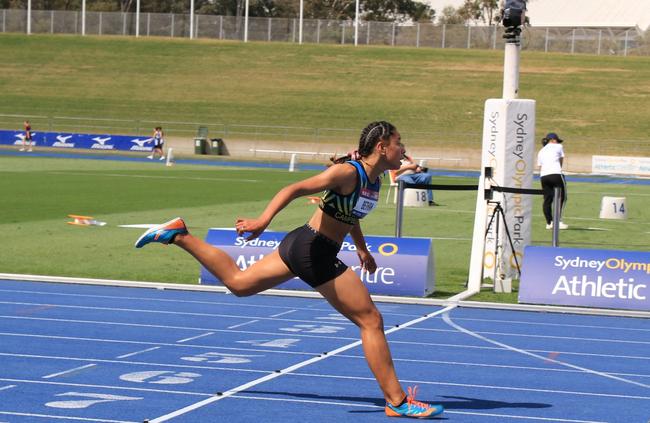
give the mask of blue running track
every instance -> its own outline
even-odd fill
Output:
[[[258,296],[243,299],[220,293],[2,280],[0,290],[0,422],[233,422],[367,422],[392,421],[384,415],[382,395],[364,360],[356,327],[340,316],[322,299]],[[647,319],[380,303],[397,370],[404,386],[419,385],[419,400],[443,404],[447,411],[436,419],[452,422],[600,422],[646,423],[650,420],[650,325]]]

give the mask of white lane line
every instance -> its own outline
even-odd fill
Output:
[[[517,337],[536,338],[559,340],[600,342],[622,343],[637,344],[650,345],[650,341],[638,341],[617,339],[597,338],[573,337],[562,336],[544,335],[523,334],[519,333],[500,332],[476,331],[477,334],[492,335]],[[441,332],[445,333],[456,332],[452,330],[429,328],[411,328],[408,330],[436,332]]]
[[[70,420],[83,421],[95,422],[104,423],[141,423],[138,421],[116,420],[111,420],[95,418],[84,418],[80,417],[60,416],[52,415],[29,413],[7,412],[0,411],[0,415],[16,416],[27,417],[34,417],[50,419]]]
[[[6,332],[0,332],[0,336],[13,336],[30,338],[49,339],[67,340],[89,342],[102,342],[118,344],[153,345],[168,347],[186,347],[223,350],[244,351],[290,354],[303,354],[298,352],[286,351],[264,350],[256,350],[248,348],[243,348],[221,347],[206,345],[183,345],[160,342],[135,341],[126,339],[88,338],[73,336],[45,335],[40,335],[24,333]],[[450,344],[438,342],[390,341],[394,344],[412,345],[418,347],[454,348],[463,349],[490,350],[501,350],[504,348],[490,347],[480,345]],[[557,350],[552,351],[547,349],[541,350],[536,349],[528,351],[546,354],[553,352],[553,353],[590,357],[596,357],[611,358],[633,360],[650,360],[650,356],[646,357],[642,356],[617,354],[605,354]],[[275,333],[271,332],[243,332],[246,333],[261,334],[273,336],[285,336],[286,334]],[[162,326],[166,329],[193,329],[185,327],[181,328],[167,326]],[[72,323],[107,323],[105,322],[75,321]],[[334,339],[342,339],[339,337],[334,337],[320,336],[317,338]],[[292,336],[307,336],[293,333]],[[15,318],[15,316],[0,316],[5,317]]]
[[[223,393],[218,393],[210,398],[204,400],[151,420],[150,423],[155,423],[164,422],[202,407],[233,395],[249,388],[292,372],[303,367],[307,366],[361,345],[360,340],[334,350],[330,352],[296,364],[286,368],[231,389]],[[440,314],[445,313],[458,306],[452,305],[435,312],[410,321],[385,331],[386,335],[418,323]]]
[[[143,353],[155,350],[161,348],[157,346],[155,347],[153,347],[138,351],[131,353],[126,354],[116,357],[117,359],[121,359],[130,357]]]
[[[554,417],[555,418],[535,417],[531,416],[511,415],[491,413],[466,412],[460,411],[451,411],[445,410],[445,413],[450,414],[455,414],[468,415],[490,417],[508,418],[515,419],[534,420],[555,422],[578,423],[608,423],[605,421],[581,420],[569,419],[565,419]]]
[[[233,398],[249,400],[274,401],[286,402],[307,403],[330,405],[348,407],[369,408],[382,410],[384,407],[370,404],[348,403],[350,402],[304,400],[298,399],[276,398],[242,395],[232,395]],[[602,421],[564,419],[514,415],[474,412],[455,411],[446,409],[444,414],[455,414],[490,417],[497,417],[517,419],[535,420],[556,422],[579,423],[607,423]]]
[[[196,397],[211,397],[212,393],[204,393],[165,389],[159,389],[143,388],[109,385],[88,384],[84,384],[64,382],[44,381],[0,378],[0,381],[20,383],[21,384],[25,383],[30,384],[59,386],[81,388],[103,389],[123,391],[133,392],[158,393],[180,395],[184,395]]]
[[[241,308],[242,304],[234,302],[208,301],[184,300],[167,300],[163,298],[133,297],[125,297],[109,295],[74,294],[58,292],[46,292],[17,289],[0,289],[0,292],[7,292],[21,294],[40,295],[87,298],[95,298],[121,300],[134,300],[140,302],[145,301],[180,304],[203,304],[213,306],[220,306]],[[312,311],[316,307],[322,305],[323,309],[318,311],[331,312],[332,310],[328,303],[319,302],[318,304],[314,304],[304,307],[291,307],[297,311],[304,310]],[[264,309],[285,310],[290,307],[261,304],[255,304],[248,307]],[[254,317],[258,319],[267,319],[271,320],[273,316],[269,317],[248,316],[215,314],[210,314],[207,316],[218,317]],[[416,313],[392,313],[389,311],[385,312],[381,311],[383,315],[415,317],[420,315]],[[308,320],[286,320],[290,322],[312,322]],[[171,311],[164,311],[171,314],[179,314]],[[62,304],[56,306],[59,307],[65,306]],[[382,307],[385,308],[385,304],[381,304]],[[134,310],[138,312],[143,310]],[[11,302],[5,302],[11,304]]]
[[[227,327],[227,329],[232,329],[237,328],[250,324],[260,321],[258,320],[253,320],[246,322]]]
[[[82,341],[89,342],[136,345],[155,345],[158,347],[167,346],[171,347],[213,350],[235,351],[285,354],[290,355],[318,355],[320,352],[305,352],[263,349],[258,349],[247,347],[225,347],[204,345],[186,344],[151,342],[124,340],[116,340],[97,338],[91,338],[69,337],[46,335],[42,335],[7,333],[0,333],[0,336],[12,336],[34,338],[45,339]],[[0,356],[22,356],[19,354],[12,354],[0,353]]]
[[[548,326],[572,328],[599,329],[621,331],[645,331],[650,332],[650,328],[632,328],[616,326],[588,325],[577,324],[555,323],[525,321],[494,319],[464,318],[459,318],[455,317],[454,321],[471,321],[486,322],[503,323],[514,324]]]
[[[444,386],[459,388],[464,388],[488,390],[507,391],[540,393],[558,395],[565,397],[571,395],[605,398],[612,398],[647,401],[650,400],[650,396],[628,395],[599,393],[579,391],[571,391],[504,386],[443,382],[433,382],[429,380],[422,380],[404,379],[400,382],[411,385],[421,385]],[[84,384],[65,382],[43,381],[19,379],[0,378],[0,382],[17,383],[42,384],[58,386],[75,387],[99,389],[110,389],[114,390],[155,393],[160,393],[212,398],[216,395],[212,393],[193,392],[176,390],[143,388],[108,385]],[[337,379],[359,382],[360,381],[376,384],[376,380],[372,377],[348,376],[325,374],[291,373],[291,376],[314,378]],[[259,373],[263,373],[260,371],[253,371]]]
[[[14,354],[0,353],[1,357],[11,357],[30,358],[38,360],[46,359],[79,362],[86,362],[91,361],[99,363],[122,364],[141,366],[172,368],[193,369],[212,370],[228,372],[241,372],[263,374],[268,374],[272,370],[229,367],[223,367],[204,365],[192,365],[175,363],[171,364],[146,361],[111,360],[105,359],[82,358],[70,357],[51,356],[30,354]],[[316,354],[311,354],[303,353],[300,355],[309,356],[316,356]],[[241,354],[235,354],[235,356],[241,356]]]
[[[165,303],[195,304],[249,308],[287,309],[287,306],[279,306],[244,303],[238,303],[188,300],[173,300],[158,298],[123,296],[79,294],[52,292],[46,292],[31,290],[0,289],[0,292],[15,293],[21,293],[33,295],[39,295],[86,298],[93,298],[104,299],[146,301]],[[625,330],[650,331],[650,329],[630,328],[611,326],[604,326],[549,323],[489,319],[455,318],[456,321],[463,320],[473,320],[491,322],[503,322],[523,324],[573,327],[598,328],[617,330]],[[396,313],[382,309],[382,315],[409,316],[413,316],[413,314]],[[303,308],[299,307],[294,307],[295,311],[308,310],[313,310],[314,304]],[[331,311],[327,303],[323,303],[324,306],[323,311]],[[229,317],[226,315],[211,315],[215,317]],[[305,320],[289,320],[287,321],[308,322]],[[386,304],[379,304],[380,308]],[[262,317],[253,316],[257,319]],[[236,317],[242,317],[241,315]]]
[[[8,386],[0,387],[0,391],[1,391],[13,388],[17,386],[18,385],[6,385]]]
[[[508,350],[539,359],[545,362],[550,362],[577,370],[595,375],[646,388],[650,388],[650,385],[601,372],[564,362],[550,357],[546,357],[499,342],[488,338],[460,326],[451,320],[449,313],[443,313],[443,320],[449,325],[459,331],[466,334],[492,344],[497,345]]]
[[[20,333],[0,332],[0,336],[9,336],[56,340],[71,340],[75,341],[107,343],[142,345],[148,345],[197,348],[208,349],[254,352],[276,353],[283,354],[316,354],[318,353],[283,351],[244,348],[223,347],[203,345],[184,344],[153,342],[99,338],[71,337],[69,336],[45,335],[29,334]],[[558,350],[553,351],[532,349],[531,352],[546,353],[556,353],[566,355],[636,360],[650,360],[650,357],[612,354],[604,354],[584,352],[577,352]],[[504,348],[458,344],[435,343],[404,341],[390,341],[394,344],[412,345],[418,347],[454,348],[461,349],[494,350],[501,350]],[[278,336],[287,334],[268,333],[269,335]],[[322,337],[329,339],[335,339],[331,337]],[[293,336],[301,336],[299,335],[293,334]]]
[[[87,368],[94,367],[97,365],[95,364],[89,364],[82,366],[71,369],[64,371],[48,375],[41,377],[44,379],[49,379],[63,375],[76,372]]]
[[[281,306],[245,303],[241,303],[208,301],[188,300],[155,298],[143,297],[104,295],[68,293],[52,292],[46,292],[31,290],[0,289],[0,292],[19,293],[34,295],[59,296],[68,297],[90,298],[107,299],[124,300],[147,301],[165,303],[196,304],[219,306],[225,306],[241,308],[262,308],[286,310],[288,306]],[[301,308],[292,307],[301,310],[305,310],[309,307]]]
[[[233,318],[237,319],[246,318],[255,318],[259,320],[275,320],[271,317],[243,315],[234,315],[218,314],[204,313],[182,312],[163,310],[156,310],[136,308],[125,308],[103,307],[90,306],[62,305],[37,303],[15,302],[8,302],[0,301],[0,304],[17,305],[31,306],[40,308],[45,307],[49,308],[54,307],[65,309],[98,310],[132,313],[160,314],[180,316],[191,316],[211,318]],[[301,323],[313,323],[313,320],[301,319],[282,319],[283,321]],[[350,326],[354,326],[351,322],[347,321],[342,323]],[[9,317],[7,316],[0,316],[1,317]]]
[[[208,332],[206,333],[192,337],[191,337],[176,341],[178,343],[182,343],[193,340],[201,338],[212,335],[216,332]]]
[[[141,365],[155,367],[163,367],[206,370],[213,370],[235,372],[243,372],[266,373],[269,370],[254,370],[246,368],[212,366],[202,365],[174,364],[161,363],[150,361],[145,362],[139,361],[110,360],[105,359],[63,356],[56,356],[29,354],[5,353],[0,353],[0,357],[30,358],[40,360],[44,359],[68,361],[85,362],[90,361],[99,363]],[[569,369],[561,369],[527,366],[505,365],[465,362],[436,360],[427,360],[394,358],[394,362],[405,362],[425,364],[451,365],[456,366],[468,366],[492,368],[500,368],[538,371],[543,372],[552,372],[581,373],[581,371]],[[650,378],[650,374],[636,374],[628,373],[606,372],[612,375],[645,378]],[[365,356],[359,355],[340,354],[336,357],[351,359],[365,360]],[[284,353],[283,351],[253,350],[243,348],[236,351],[249,352]],[[293,352],[294,355],[314,356],[320,354],[308,353],[301,353]]]
[[[508,365],[467,362],[436,360],[408,359],[393,357],[394,362],[405,362],[425,364],[434,364],[458,366],[467,366],[493,368],[513,369],[530,371],[529,370],[545,372],[583,373],[582,371],[570,369],[562,369],[543,367]],[[650,378],[650,374],[619,373],[617,372],[606,372],[609,374],[620,376],[636,377],[643,378]],[[337,357],[359,359],[364,359],[364,357],[360,355],[352,355],[342,354]]]
[[[34,317],[26,316],[0,315],[0,318],[23,320],[49,321],[69,323],[81,323],[103,325],[155,328],[205,331],[224,332],[231,332],[231,329],[221,329],[201,327],[158,325],[100,321],[72,319],[65,319]],[[536,335],[500,332],[487,332],[481,331],[480,334],[520,337],[528,337],[549,339],[598,342],[617,343],[644,344],[650,345],[650,341],[637,341],[613,339],[601,338],[590,338]],[[293,334],[293,336],[312,338],[339,339],[357,339],[349,337],[334,337],[319,335]],[[426,331],[448,333],[453,333],[456,331],[449,329],[421,328],[413,328],[412,330]],[[244,331],[243,333],[259,335],[279,335],[281,334],[261,331]],[[350,323],[346,322],[340,322],[344,325]],[[312,319],[306,321],[312,323]],[[286,320],[294,322],[297,320]],[[241,334],[241,331],[236,332]]]
[[[542,349],[531,349],[530,352],[547,353],[551,353],[551,352],[560,354],[593,357],[615,358],[620,359],[646,360],[650,360],[650,356],[631,356],[627,355],[605,354],[582,352],[577,352]],[[402,341],[391,341],[391,343],[408,345],[412,345],[420,347],[445,347],[463,349],[494,350],[503,350],[503,348],[495,347],[472,345],[457,344],[437,343],[422,342]]]
[[[593,397],[615,398],[622,399],[630,399],[646,401],[650,400],[650,396],[600,393],[579,391],[570,391],[550,389],[532,388],[492,385],[484,385],[465,383],[437,382],[428,380],[402,379],[401,382],[410,385],[422,385],[445,386],[476,389],[505,391],[526,392],[531,392],[549,394],[555,394],[563,396],[575,395]],[[325,374],[293,373],[290,375],[303,377],[322,378],[339,379],[355,381],[365,381],[374,382],[375,378],[356,376],[348,376]]]
[[[240,334],[243,333],[257,335],[285,336],[287,335],[275,332],[255,331],[248,331],[208,328],[203,328],[187,326],[172,326],[166,325],[140,324],[116,322],[97,321],[91,320],[65,319],[41,318],[19,316],[0,316],[0,318],[23,320],[32,320],[56,322],[71,323],[80,323],[98,325],[123,326],[130,327],[155,328],[164,329],[175,329],[188,330],[205,331],[224,332],[228,333],[232,332]],[[349,337],[344,337],[340,336],[336,337],[321,335],[312,335],[293,333],[292,336],[297,337],[328,339],[345,339],[352,340],[357,338]],[[308,322],[313,323],[313,321]]]
[[[277,317],[292,313],[297,311],[296,309],[292,309],[284,312],[269,316],[272,318],[277,318]]]

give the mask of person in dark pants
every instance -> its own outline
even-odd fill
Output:
[[[564,150],[562,144],[563,140],[555,133],[549,133],[542,140],[543,147],[538,154],[538,166],[540,166],[541,185],[544,192],[543,211],[546,221],[546,229],[553,229],[553,215],[552,208],[554,197],[554,188],[559,186],[561,193],[561,210],[560,219],[564,209],[567,197],[566,190],[566,182],[562,170],[564,156]],[[568,225],[565,224],[560,220],[559,225],[559,229],[568,229]]]

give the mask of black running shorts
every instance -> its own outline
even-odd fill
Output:
[[[335,241],[324,236],[307,224],[289,232],[279,245],[278,250],[280,257],[290,270],[294,274],[314,288],[339,276],[346,271],[347,267],[337,256],[341,246]]]

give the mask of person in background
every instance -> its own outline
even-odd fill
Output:
[[[154,129],[153,137],[154,143],[152,154],[148,158],[153,160],[157,153],[160,157],[159,160],[164,160],[165,158],[163,149],[164,143],[164,134],[161,127],[159,126]]]
[[[432,175],[428,173],[428,169],[422,167],[418,165],[409,157],[405,155],[401,162],[401,165],[399,169],[395,171],[396,180],[402,180],[407,183],[418,184],[431,184]],[[429,206],[437,206],[438,204],[434,202],[432,189],[427,189],[427,197]]]
[[[565,156],[562,144],[563,140],[555,133],[550,132],[542,140],[543,148],[539,151],[537,161],[540,168],[540,176],[543,193],[543,211],[546,221],[546,229],[553,229],[553,215],[552,208],[554,197],[554,188],[559,187],[561,192],[561,196],[560,218],[562,216],[567,197],[566,190],[566,181],[562,170],[563,160]],[[568,229],[568,225],[559,220],[559,229]]]
[[[387,416],[423,418],[443,413],[443,406],[423,403],[415,400],[415,389],[409,388],[409,396],[405,393],[398,379],[385,333],[383,319],[359,275],[337,257],[344,238],[349,234],[354,242],[362,268],[372,274],[377,270],[377,264],[369,251],[359,222],[377,206],[382,174],[389,169],[399,169],[404,150],[399,132],[391,123],[381,121],[371,123],[362,131],[357,152],[359,159],[333,164],[321,173],[283,188],[271,200],[263,212],[256,218],[236,218],[235,228],[238,234],[248,240],[259,237],[277,214],[296,198],[324,191],[319,206],[305,224],[288,233],[275,250],[244,270],[225,252],[190,234],[183,220],[177,218],[146,231],[135,243],[136,249],[151,243],[174,244],[189,253],[222,282],[235,296],[250,296],[274,287],[294,277],[298,276],[322,295],[331,305],[359,328],[362,345],[367,363],[373,373],[386,401],[385,412]]]
[[[33,144],[31,126],[31,124],[29,120],[25,120],[24,123],[24,132],[22,148],[21,147],[19,151],[25,151],[32,152],[33,150],[32,148]],[[27,145],[27,149],[26,151],[26,147]]]

